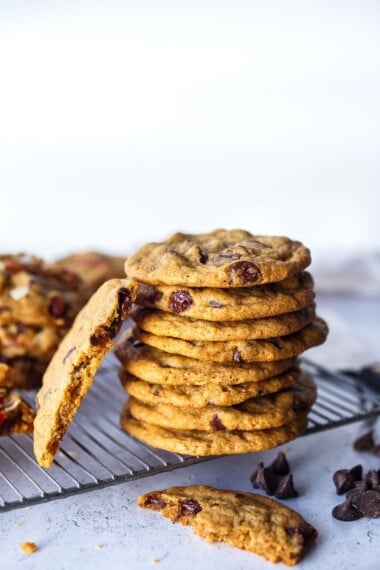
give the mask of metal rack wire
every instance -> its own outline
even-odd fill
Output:
[[[123,482],[153,475],[204,461],[211,458],[190,457],[155,449],[127,435],[119,426],[119,413],[125,394],[117,379],[115,360],[109,358],[102,366],[90,391],[64,439],[61,449],[49,471],[42,469],[36,462],[33,455],[31,434],[0,438],[0,512],[77,494],[90,489],[97,489]],[[318,385],[318,398],[309,416],[309,424],[305,435],[340,426],[380,414],[380,397],[367,392],[361,383],[347,375],[332,371],[304,358],[302,367],[314,376]],[[32,404],[35,395],[26,392],[24,398]]]

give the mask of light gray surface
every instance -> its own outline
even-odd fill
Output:
[[[140,493],[173,485],[207,484],[222,487],[250,490],[249,477],[257,463],[262,459],[269,462],[277,452],[270,451],[265,453],[217,459],[200,465],[78,496],[0,515],[0,535],[1,569],[7,570],[13,568],[75,570],[81,568],[145,569],[156,568],[168,570],[221,569],[231,570],[251,568],[263,569],[273,567],[257,556],[222,545],[208,545],[187,529],[163,519],[158,514],[139,510],[134,503]],[[298,567],[306,569],[358,569],[371,570],[379,567],[380,545],[380,521],[363,519],[352,523],[337,522],[330,516],[331,508],[341,500],[335,493],[331,478],[335,469],[362,463],[365,470],[379,467],[379,459],[366,454],[359,454],[352,450],[351,443],[364,427],[358,423],[354,425],[303,438],[284,446],[290,459],[300,497],[285,503],[297,510],[319,530],[319,538],[315,547]],[[380,358],[379,304],[356,300],[322,298],[319,303],[320,313],[328,318],[332,329],[329,341],[324,347],[310,351],[310,357],[334,366],[356,365]],[[40,551],[29,557],[24,557],[18,545],[23,541],[35,541]]]

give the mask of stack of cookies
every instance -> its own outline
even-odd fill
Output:
[[[306,427],[308,411],[316,398],[315,383],[298,367],[297,356],[307,349],[325,342],[327,327],[324,321],[316,316],[312,277],[303,270],[310,264],[310,252],[300,243],[284,237],[255,236],[243,230],[218,230],[208,234],[198,235],[176,234],[165,242],[148,244],[126,261],[126,274],[140,282],[138,305],[133,315],[134,327],[125,333],[117,347],[117,354],[122,364],[120,379],[130,396],[122,412],[121,425],[129,433],[152,445],[171,451],[193,455],[213,455],[257,451],[274,447],[298,436]]]

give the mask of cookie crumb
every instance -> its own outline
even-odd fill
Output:
[[[37,550],[38,552],[38,547],[35,543],[31,542],[22,542],[20,545],[20,547],[24,554],[29,555],[35,553]]]
[[[101,544],[96,544],[96,549],[100,550],[101,549],[103,548],[103,545]]]
[[[153,561],[153,563],[159,563],[160,562],[160,558],[154,558]]]

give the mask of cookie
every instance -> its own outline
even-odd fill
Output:
[[[311,263],[310,252],[300,242],[291,240],[285,237],[257,236],[243,230],[228,230],[221,229],[205,234],[189,234],[177,233],[164,242],[146,244],[125,262],[125,271],[127,275],[146,283],[176,285],[195,287],[215,287],[219,288],[242,287],[281,281],[307,267]]]
[[[246,431],[276,427],[283,425],[306,413],[310,409],[316,398],[316,387],[314,381],[303,373],[291,389],[269,395],[248,400],[237,406],[227,407],[209,406],[205,408],[191,408],[179,407],[168,404],[159,404],[155,406],[148,405],[134,398],[129,399],[129,412],[135,419],[166,428],[184,430],[220,431],[225,430],[242,430]]]
[[[247,319],[262,318],[298,311],[312,305],[315,295],[313,288],[313,281],[309,273],[302,272],[281,282],[245,288],[231,288],[227,289],[207,288],[187,288],[175,286],[141,284],[138,300],[140,305],[194,318],[220,322],[227,321],[239,321]]]
[[[119,331],[123,321],[129,313],[137,293],[138,285],[135,281],[114,279],[103,284],[77,316],[72,328],[63,340],[51,361],[43,379],[43,385],[37,396],[38,410],[34,426],[34,451],[39,464],[44,467],[50,467],[61,441],[82,400],[92,383],[94,376],[104,357],[113,346],[113,339]]]
[[[64,333],[63,329],[52,326],[47,326],[42,328],[25,325],[18,323],[12,324],[0,325],[0,353],[3,358],[10,359],[25,357],[48,361],[52,356],[57,348]]]
[[[40,360],[27,357],[8,359],[0,356],[0,386],[9,388],[22,389],[32,389],[40,386],[41,384],[42,377],[48,365],[47,361]]]
[[[128,413],[128,403],[121,414],[121,427],[131,435],[151,445],[168,451],[195,456],[225,455],[255,452],[270,449],[296,438],[305,430],[307,421],[304,416],[282,426],[263,430],[241,431],[223,431],[209,432],[197,430],[178,430],[164,428],[133,419]]]
[[[135,327],[132,332],[133,337],[146,344],[167,352],[179,354],[204,361],[229,362],[262,361],[282,360],[296,356],[308,349],[321,344],[325,341],[328,331],[327,325],[321,318],[317,318],[299,331],[290,335],[270,339],[252,340],[241,340],[217,342],[207,341],[188,341],[171,337],[157,336]]]
[[[86,288],[86,295],[88,298],[106,281],[113,278],[124,278],[124,266],[125,258],[117,256],[109,255],[93,251],[88,251],[67,256],[57,261],[57,265],[61,266],[70,271],[80,276]]]
[[[133,313],[132,318],[141,330],[160,336],[165,336],[179,338],[184,340],[221,341],[255,339],[266,339],[276,336],[284,336],[296,332],[311,322],[315,317],[315,306],[314,305],[300,311],[266,318],[235,321],[216,322],[175,315],[168,312],[151,309],[139,309]]]
[[[317,531],[295,511],[273,499],[253,493],[220,489],[204,486],[191,486],[189,487],[174,487],[160,491],[152,491],[137,498],[137,504],[141,507],[157,511],[174,522],[192,526],[195,533],[210,542],[224,542],[241,549],[255,553],[274,563],[281,562],[291,566],[299,562],[308,548],[317,536]]]
[[[185,385],[169,386],[148,383],[132,376],[123,370],[119,371],[122,384],[129,394],[148,405],[168,404],[179,407],[194,408],[203,408],[207,406],[230,406],[239,404],[251,398],[273,393],[291,386],[296,382],[300,374],[300,369],[293,368],[277,376],[258,382],[251,382],[234,385],[207,384],[199,386]]]
[[[35,415],[33,411],[28,404],[21,399],[17,394],[10,393],[4,388],[0,388],[0,436],[15,434],[27,433],[33,431],[33,422]]]
[[[132,340],[129,332],[125,332],[117,344],[116,349],[116,354],[127,372],[146,382],[167,385],[199,385],[220,384],[224,385],[258,382],[277,375],[294,366],[296,362],[295,358],[268,362],[236,363],[223,363],[202,361],[184,356],[168,353]]]
[[[46,265],[36,257],[21,255],[0,255],[0,324],[4,325],[19,323],[39,327],[48,327],[63,328],[65,332],[71,325],[77,313],[83,305],[83,298],[81,289],[82,283],[79,277],[70,272],[58,267]]]

